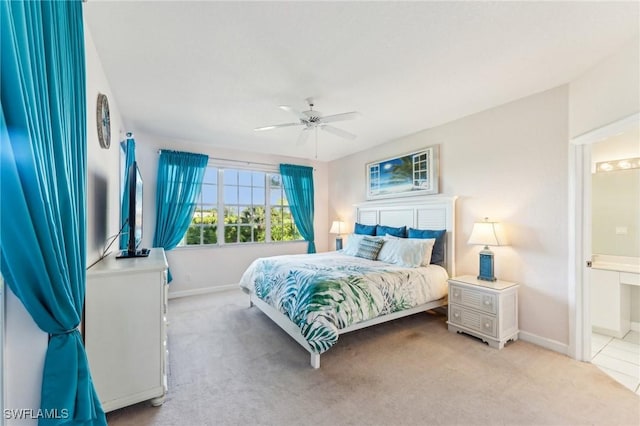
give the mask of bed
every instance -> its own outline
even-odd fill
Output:
[[[367,202],[356,205],[356,222],[365,225],[383,224],[390,227],[406,226],[414,229],[431,230],[445,229],[443,255],[440,265],[417,262],[408,266],[403,262],[389,261],[389,252],[379,260],[371,260],[353,255],[348,241],[344,251],[304,255],[278,256],[256,259],[243,274],[240,283],[241,288],[250,295],[250,303],[262,311],[310,353],[312,368],[319,368],[321,354],[337,343],[339,335],[398,318],[447,305],[447,277],[455,275],[454,247],[455,203],[456,197],[429,196],[404,201]],[[385,244],[391,248],[396,244],[409,245],[409,240],[385,236]],[[411,240],[426,247],[431,240]],[[427,253],[427,260],[431,255],[431,251],[421,251],[419,257]],[[364,237],[360,238],[381,240],[379,237]]]

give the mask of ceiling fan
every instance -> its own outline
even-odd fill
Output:
[[[283,127],[296,126],[304,126],[297,142],[298,146],[302,144],[308,139],[311,130],[319,128],[340,137],[352,140],[358,136],[328,124],[330,123],[358,118],[361,114],[355,111],[323,116],[321,112],[313,110],[314,105],[312,97],[306,99],[310,109],[301,112],[289,106],[283,105],[280,108],[291,113],[296,116],[298,122],[279,124],[255,128],[254,131],[261,131],[274,129]]]

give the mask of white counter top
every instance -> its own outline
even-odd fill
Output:
[[[87,271],[87,276],[94,276],[106,274],[111,275],[119,273],[124,274],[139,273],[149,271],[162,271],[168,269],[168,264],[166,258],[165,253],[163,248],[152,248],[148,257],[144,257],[116,259],[117,252],[111,254],[95,264]]]
[[[595,269],[609,270],[630,273],[640,274],[640,258],[636,257],[610,256],[611,255],[592,255],[592,268]]]

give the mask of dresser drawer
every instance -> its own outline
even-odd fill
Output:
[[[464,287],[451,283],[449,298],[450,302],[473,308],[480,311],[493,314],[497,314],[497,295],[492,293],[482,292],[484,291]]]
[[[465,308],[454,305],[449,305],[449,322],[458,325],[465,327],[491,337],[498,337],[497,330],[497,321],[495,317],[469,310]]]

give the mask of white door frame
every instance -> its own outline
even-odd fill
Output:
[[[592,144],[623,132],[640,123],[640,112],[570,139],[569,150],[569,306],[570,317],[569,322],[570,337],[569,346],[569,356],[581,361],[591,361],[590,275],[587,268],[587,261],[591,261],[592,235],[591,188],[591,148]]]

